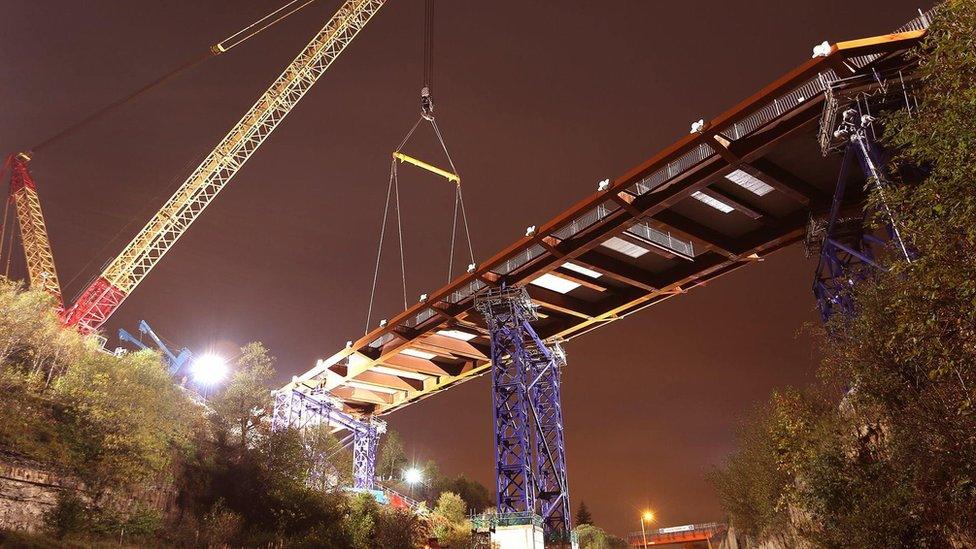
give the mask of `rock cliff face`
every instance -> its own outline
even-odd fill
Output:
[[[66,491],[72,491],[84,500],[90,501],[90,496],[82,483],[41,463],[13,454],[0,452],[0,529],[5,529],[36,532],[44,528],[44,515],[56,505],[60,494]],[[165,516],[175,511],[175,492],[171,489],[154,489],[122,494],[109,494],[101,499],[103,508],[108,508],[125,516],[139,505],[155,509]]]
[[[748,536],[735,530],[735,528],[731,527],[727,530],[726,534],[716,546],[720,549],[813,549],[810,544],[791,535],[783,535],[761,542],[757,542],[753,540]],[[712,546],[716,547],[714,537],[712,541]]]
[[[65,490],[81,490],[80,484],[66,479],[64,475],[57,474],[36,462],[8,454],[0,454],[0,528],[33,532],[42,528],[44,523],[44,514],[56,505],[60,493]]]

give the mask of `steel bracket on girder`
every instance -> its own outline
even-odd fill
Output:
[[[560,392],[560,369],[565,363],[565,355],[559,347],[551,348],[542,341],[531,325],[531,321],[537,318],[535,309],[526,291],[520,287],[509,287],[490,291],[476,300],[476,308],[485,317],[491,336],[493,407],[497,503],[499,515],[533,513],[541,517],[547,538],[568,538],[571,530],[571,520]]]

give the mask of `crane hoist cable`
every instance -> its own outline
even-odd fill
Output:
[[[424,25],[423,52],[423,82],[421,94],[421,110],[425,117],[429,116],[433,117],[433,102],[431,97],[433,88],[433,36],[434,4],[433,0],[425,0]]]
[[[292,0],[211,46],[206,53],[192,58],[154,80],[109,104],[102,107],[75,123],[67,127],[27,150],[30,152],[36,152],[59,140],[150,91],[173,79],[188,70],[213,57],[227,52],[314,2],[317,0]]]
[[[408,308],[406,275],[397,164],[406,162],[439,176],[454,184],[455,188],[447,279],[448,284],[452,279],[459,217],[461,221],[469,253],[469,270],[475,265],[472,243],[462,193],[461,178],[447,147],[441,131],[434,116],[431,90],[433,79],[433,0],[425,0],[424,36],[424,85],[421,92],[421,115],[406,134],[392,154],[389,182],[379,240],[365,327],[365,333],[369,331],[374,305],[382,254],[391,202],[395,208],[400,258],[402,293],[404,310]],[[448,171],[408,155],[402,151],[418,128],[425,120],[430,125],[444,153],[450,167]]]

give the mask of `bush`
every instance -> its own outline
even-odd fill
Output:
[[[59,538],[63,538],[67,535],[88,532],[90,528],[90,516],[87,503],[74,493],[69,491],[59,493],[57,504],[44,515],[45,523],[52,534]]]

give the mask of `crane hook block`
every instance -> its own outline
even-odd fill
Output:
[[[421,89],[421,111],[424,118],[428,120],[433,120],[434,114],[433,116],[434,107],[429,88],[426,86]]]
[[[460,186],[460,177],[456,174],[442,169],[400,152],[393,152],[393,158],[400,161],[409,163],[445,178],[450,182],[453,182]]]

